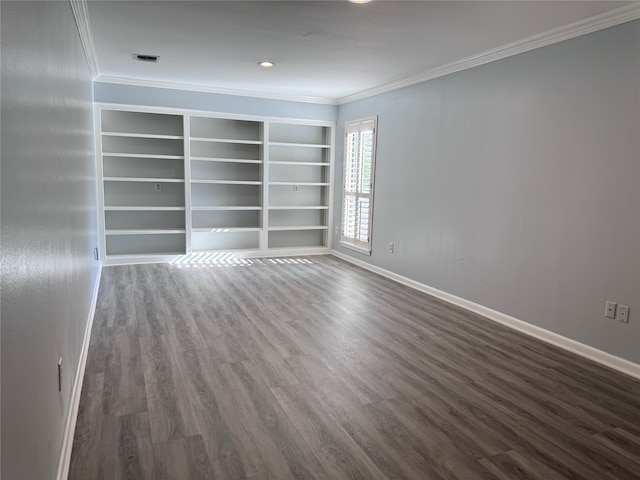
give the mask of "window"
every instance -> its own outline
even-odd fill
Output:
[[[377,116],[347,123],[345,127],[344,181],[341,240],[342,244],[368,254],[371,254],[371,239],[376,141],[376,132]]]

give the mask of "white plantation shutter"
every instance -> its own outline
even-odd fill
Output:
[[[376,137],[376,116],[346,124],[345,133],[344,183],[341,243],[354,247],[367,253],[371,253],[371,234]]]

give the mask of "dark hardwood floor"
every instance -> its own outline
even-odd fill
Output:
[[[539,480],[570,479],[611,480],[640,479],[640,382],[329,256],[292,259],[266,259],[196,265],[141,265],[104,268],[88,357],[73,448],[69,478],[75,480],[104,479],[212,479],[255,480],[318,479]]]

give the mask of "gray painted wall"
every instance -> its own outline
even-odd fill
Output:
[[[337,186],[342,182],[344,121],[379,114],[372,256],[368,257],[336,245],[338,251],[504,313],[636,363],[640,361],[640,24],[639,20],[506,59],[340,107],[337,134]],[[605,299],[631,306],[631,321],[628,325],[604,318]],[[341,189],[336,187],[334,220],[340,222]],[[395,242],[395,254],[386,253],[390,241]]]
[[[54,479],[60,451],[64,425],[70,405],[72,385],[77,368],[98,266],[92,258],[92,247],[97,244],[94,147],[92,128],[92,87],[79,36],[69,2],[13,2],[1,1],[1,110],[2,122],[1,145],[2,283],[1,363],[2,479]],[[62,393],[57,391],[57,360],[63,356],[64,375]]]
[[[200,92],[105,83],[95,82],[94,87],[95,102],[172,108],[234,114],[332,121],[336,120],[338,107],[334,105],[328,105],[286,101]]]

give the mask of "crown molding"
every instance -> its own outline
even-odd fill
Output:
[[[336,105],[337,103],[336,99],[306,96],[296,96],[284,94],[265,93],[247,90],[231,89],[193,84],[179,83],[150,80],[139,79],[115,76],[99,75],[95,80],[96,82],[138,86],[179,90],[227,95],[258,98],[274,100],[319,104]]]
[[[437,67],[420,74],[405,79],[399,80],[336,99],[336,103],[340,105],[388,92],[437,78],[515,55],[611,27],[640,18],[640,1],[635,3],[554,29],[517,41],[453,62]]]
[[[93,80],[99,76],[99,68],[92,33],[88,12],[87,4],[87,0],[69,0],[76,22],[81,41],[87,62],[90,74]]]

